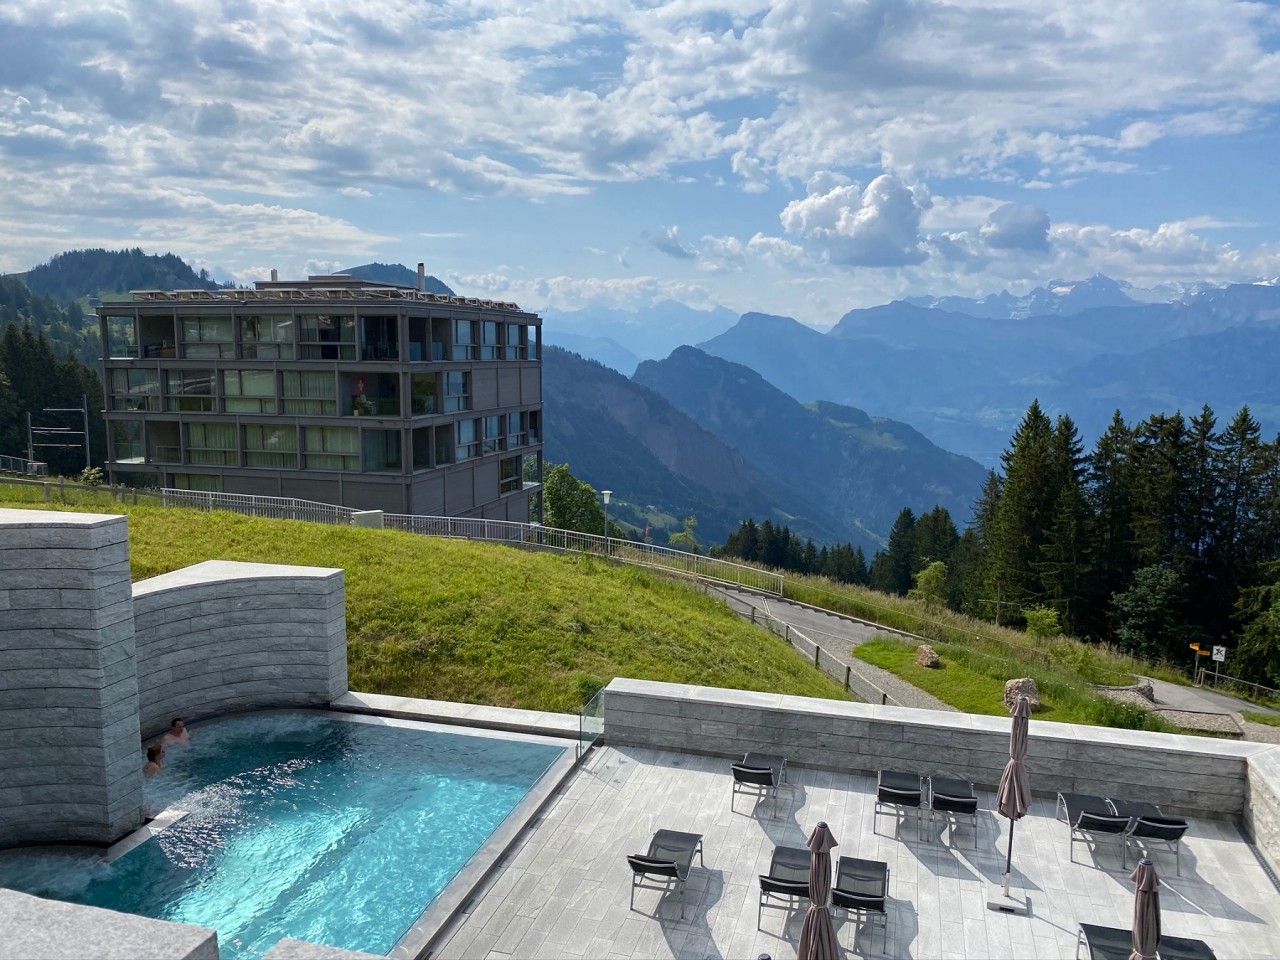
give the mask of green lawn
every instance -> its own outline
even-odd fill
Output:
[[[822,675],[782,641],[734,616],[725,606],[677,582],[634,568],[616,568],[585,556],[563,556],[393,532],[249,518],[233,514],[132,506],[128,511],[135,581],[210,559],[219,559],[339,567],[346,570],[350,686],[361,691],[563,712],[575,711],[595,690],[616,676],[850,700],[840,685]],[[122,508],[103,503],[102,512],[122,512]]]
[[[1258,711],[1245,710],[1240,712],[1245,721],[1271,726],[1280,727],[1280,714],[1266,713]]]
[[[992,655],[966,645],[933,643],[943,665],[937,669],[922,668],[915,663],[916,644],[887,635],[881,635],[857,647],[853,652],[856,658],[887,670],[964,712],[1003,716],[1009,715],[1003,701],[1004,684],[1009,679],[1028,676],[1036,680],[1043,709],[1033,715],[1038,719],[1147,730],[1174,731],[1172,727],[1159,717],[1143,710],[1115,702],[1095,692],[1069,672],[1007,656]]]

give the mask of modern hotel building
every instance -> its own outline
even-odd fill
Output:
[[[539,518],[542,466],[541,318],[512,304],[423,292],[419,265],[419,288],[379,284],[344,275],[316,276],[297,282],[261,280],[252,290],[135,291],[129,300],[99,307],[109,442],[108,469],[113,482],[124,476],[149,485],[296,498],[392,512],[526,521]]]

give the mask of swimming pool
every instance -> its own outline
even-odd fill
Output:
[[[223,960],[244,960],[264,954],[283,936],[378,955],[389,951],[566,749],[539,738],[462,734],[423,724],[305,711],[272,712],[223,718],[196,726],[191,747],[168,749],[164,773],[145,782],[147,805],[153,809],[179,808],[190,815],[109,865],[89,856],[50,849],[13,852],[0,858],[0,884],[22,892],[217,929]]]

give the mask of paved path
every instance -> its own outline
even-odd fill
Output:
[[[1175,684],[1164,681],[1151,679],[1153,690],[1159,706],[1180,710],[1203,712],[1228,713],[1238,716],[1241,710],[1252,710],[1265,713],[1278,713],[1276,711],[1212,690]]]
[[[789,626],[807,640],[821,646],[823,655],[850,669],[884,693],[897,705],[922,709],[958,712],[955,708],[889,672],[851,656],[852,649],[875,636],[885,632],[883,628],[778,598],[734,588],[714,586],[707,589],[715,595],[719,595],[733,611],[744,617],[750,617],[753,609],[757,619],[766,616]],[[796,639],[792,636],[793,644],[810,657],[812,646]]]

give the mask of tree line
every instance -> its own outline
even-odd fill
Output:
[[[1158,414],[1130,426],[1118,411],[1090,453],[1068,415],[1052,420],[1035,401],[1028,409],[996,469],[989,473],[967,528],[960,532],[942,507],[918,517],[908,508],[899,513],[884,548],[872,560],[864,581],[874,589],[901,595],[912,592],[978,618],[1023,627],[1031,617],[1042,630],[1046,617],[1064,632],[1095,642],[1108,642],[1144,659],[1188,665],[1193,643],[1228,646],[1227,674],[1280,687],[1280,437],[1268,442],[1246,406],[1221,427],[1210,407],[1193,416]],[[832,572],[830,551],[816,550],[785,531],[748,521],[718,551],[784,569],[864,582]]]
[[[101,466],[106,456],[106,431],[102,413],[103,389],[99,375],[70,353],[59,354],[43,331],[35,331],[29,323],[7,325],[0,336],[0,454],[26,458],[28,451],[27,414],[31,414],[34,427],[66,427],[75,431],[82,430],[82,418],[76,413],[45,414],[45,408],[80,408],[83,397],[88,399],[90,444],[93,466]],[[85,468],[85,452],[81,446],[74,449],[39,447],[34,448],[34,459],[48,463],[50,475],[78,476]],[[83,444],[84,438],[78,435],[66,435],[65,443]],[[53,442],[38,435],[33,438],[36,443]]]

